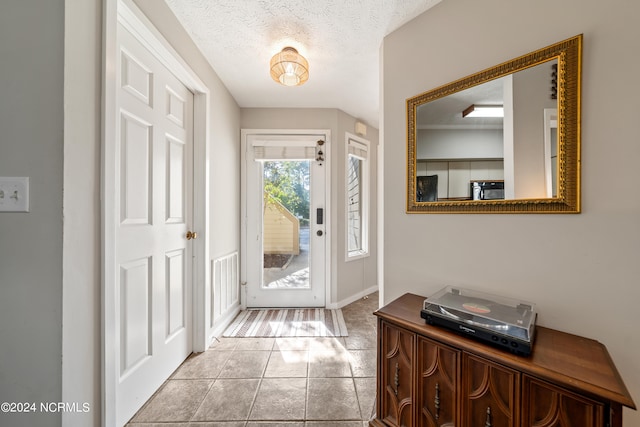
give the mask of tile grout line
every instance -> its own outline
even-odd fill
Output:
[[[224,363],[209,386],[209,388],[195,411],[188,422],[189,423],[194,422],[198,422],[193,419],[202,406],[214,385],[218,380],[224,368],[227,364],[231,356],[226,358]],[[234,349],[229,353],[233,353],[235,350],[235,346]],[[175,373],[171,375],[175,375]]]
[[[193,421],[195,421],[193,419],[204,402],[209,393],[210,393],[213,386],[217,381],[220,373],[219,372],[215,379],[211,382],[207,391],[204,395],[198,406],[191,416],[188,422],[187,421],[187,425]]]
[[[247,414],[247,417],[244,423],[246,427],[250,421],[251,415],[255,406],[258,394],[261,388],[264,377],[270,361],[273,354],[273,349],[275,346],[275,339],[271,346],[269,356],[262,371],[262,373],[259,379],[257,387],[253,397],[251,405],[249,410]]]

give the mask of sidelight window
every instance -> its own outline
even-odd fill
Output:
[[[369,217],[369,142],[352,136],[347,135],[346,184],[346,230],[347,260],[368,255]]]

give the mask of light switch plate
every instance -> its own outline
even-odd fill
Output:
[[[0,177],[0,212],[29,212],[29,177]]]

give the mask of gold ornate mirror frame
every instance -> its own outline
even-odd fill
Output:
[[[580,213],[580,113],[582,34],[574,37],[469,76],[411,98],[407,99],[407,133],[408,137],[407,150],[407,213]],[[481,84],[557,58],[557,142],[558,146],[557,161],[557,196],[552,198],[500,200],[457,200],[417,201],[417,108],[424,104]]]

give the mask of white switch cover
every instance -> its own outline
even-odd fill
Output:
[[[29,177],[0,177],[0,212],[29,212]]]

